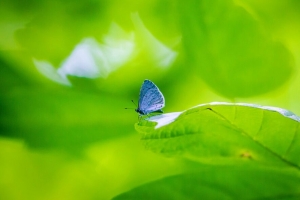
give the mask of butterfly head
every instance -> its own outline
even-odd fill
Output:
[[[148,114],[144,112],[138,108],[134,110],[141,115],[143,115]]]

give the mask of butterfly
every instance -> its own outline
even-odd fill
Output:
[[[145,79],[141,87],[139,96],[138,107],[134,110],[141,115],[148,115],[149,113],[158,112],[162,113],[164,111],[160,110],[165,106],[165,101],[164,97],[162,93],[159,89],[154,83],[149,80]]]

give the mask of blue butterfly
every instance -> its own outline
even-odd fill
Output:
[[[138,104],[138,108],[134,110],[141,115],[148,115],[149,113],[158,112],[162,113],[164,111],[160,110],[165,106],[165,100],[163,95],[159,89],[154,83],[149,80],[146,79],[143,83],[141,87],[140,92]]]

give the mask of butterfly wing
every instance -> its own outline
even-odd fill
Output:
[[[142,113],[147,114],[153,112],[158,111],[164,107],[165,105],[165,100],[163,95],[156,85],[152,82],[149,80],[145,80],[141,88],[140,93],[139,102],[138,104],[139,108],[138,108]]]

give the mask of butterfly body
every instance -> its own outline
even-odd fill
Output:
[[[147,115],[147,114],[156,112],[159,113],[163,113],[163,111],[161,109],[159,110],[154,111],[150,112],[146,112],[142,110],[138,109],[135,109],[135,111],[141,115]]]
[[[149,80],[145,80],[142,85],[140,90],[140,94],[138,104],[138,108],[134,110],[141,115],[148,115],[149,113],[160,112],[164,112],[161,110],[165,105],[165,100],[163,95],[159,89],[154,83]]]

